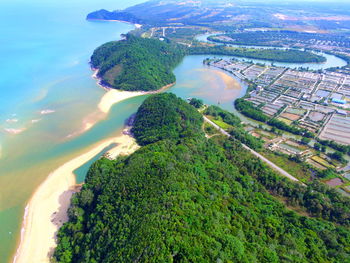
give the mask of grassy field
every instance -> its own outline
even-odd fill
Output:
[[[278,155],[268,150],[264,150],[264,151],[260,153],[272,162],[283,169],[303,182],[307,182],[311,175],[311,171],[306,168],[302,163],[299,163],[289,160],[288,157]]]
[[[209,116],[205,116],[212,121],[221,128],[225,130],[227,130],[234,127],[232,127],[232,126],[222,121],[220,117],[215,118],[211,116],[207,115]]]
[[[276,119],[278,119],[278,120],[283,122],[287,124],[287,125],[291,125],[292,123],[292,121],[288,119],[281,117],[280,117]]]
[[[212,125],[206,122],[204,122],[203,127],[204,132],[209,136],[216,135],[216,134],[220,134]]]
[[[327,168],[335,168],[334,166],[329,163],[329,162],[324,159],[320,157],[315,155],[315,157],[314,155],[311,159],[314,161]]]

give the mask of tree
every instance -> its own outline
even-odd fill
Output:
[[[322,146],[320,143],[316,143],[315,142],[314,147],[317,151],[320,151]]]
[[[311,139],[309,138],[304,137],[301,139],[301,143],[305,145],[308,145],[311,141]]]
[[[193,106],[194,106],[194,107],[199,109],[200,108],[204,105],[203,100],[194,98],[191,98],[190,102],[188,103]]]
[[[328,153],[327,155],[331,158],[343,163],[344,162],[346,162],[346,159],[345,161],[343,153],[339,152],[340,151],[336,151],[332,153]]]

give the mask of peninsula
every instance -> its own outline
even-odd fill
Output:
[[[152,96],[145,100],[136,115],[133,131],[137,141],[143,147],[128,157],[120,157],[115,160],[102,158],[91,167],[82,191],[74,196],[69,211],[69,221],[60,230],[58,236],[58,246],[54,255],[56,262],[132,262],[136,261],[165,262],[199,261],[270,262],[290,261],[309,262],[327,261],[332,262],[345,262],[348,255],[350,232],[347,227],[349,223],[348,217],[341,221],[334,218],[327,218],[321,214],[313,213],[316,203],[326,199],[336,206],[346,205],[348,201],[335,192],[324,192],[316,187],[307,188],[274,173],[240,145],[236,139],[228,138],[219,135],[208,140],[202,130],[203,120],[202,116],[194,107],[172,94],[166,93]],[[312,202],[298,203],[302,207],[311,209],[308,218],[286,208],[268,192],[273,192],[277,197],[285,192],[293,195],[284,198],[291,201],[304,189],[313,192]]]
[[[91,67],[95,70],[99,83],[108,90],[98,105],[99,111],[106,115],[114,103],[136,96],[150,94],[138,109],[129,134],[103,141],[56,170],[38,190],[31,199],[24,243],[18,250],[18,262],[26,262],[27,258],[60,263],[89,262],[294,262],[347,262],[350,257],[350,199],[319,181],[322,176],[339,178],[340,174],[331,169],[313,169],[303,165],[299,155],[287,156],[266,151],[265,136],[274,139],[284,131],[303,138],[304,145],[310,143],[315,134],[305,127],[298,127],[273,119],[287,107],[270,117],[263,112],[264,102],[256,106],[248,100],[248,94],[263,95],[253,77],[244,74],[260,67],[256,79],[268,83],[266,90],[278,84],[274,78],[282,78],[288,69],[273,67],[272,77],[260,78],[269,72],[270,68],[250,62],[238,62],[234,60],[208,59],[202,63],[248,77],[241,80],[250,83],[245,99],[239,99],[233,104],[239,112],[259,122],[259,134],[254,133],[257,129],[241,121],[237,116],[218,107],[205,105],[201,100],[189,99],[189,103],[171,93],[153,94],[163,91],[175,82],[174,68],[188,55],[228,56],[291,63],[324,63],[326,58],[310,50],[284,49],[265,49],[231,46],[241,41],[227,41],[226,37],[235,35],[228,31],[234,24],[235,8],[224,1],[167,1],[151,1],[122,10],[113,11],[101,10],[88,14],[87,20],[117,20],[144,25],[124,35],[122,40],[109,42],[97,48],[91,58]],[[102,157],[91,166],[81,190],[73,194],[75,182],[73,171],[113,143],[120,143],[106,156]],[[217,43],[197,41],[196,34],[221,32],[211,39]],[[45,220],[49,234],[35,236],[34,232],[39,232]],[[52,214],[60,205],[63,210],[58,219]],[[275,170],[285,172],[293,181],[277,174]],[[260,160],[265,160],[278,169],[273,170]],[[282,91],[296,93],[296,88],[289,87]],[[66,191],[65,199],[59,204],[60,194]],[[338,89],[346,82],[342,79],[333,90]],[[42,201],[51,189],[50,200]],[[301,177],[297,168],[310,177]],[[59,185],[59,179],[66,179],[67,183]],[[289,137],[288,142],[299,145]],[[251,24],[262,24],[260,19]],[[271,131],[262,125],[271,125]],[[282,162],[275,164],[269,158]],[[230,71],[226,66],[235,64]],[[297,102],[304,100],[301,94]],[[322,83],[321,79],[314,84]]]

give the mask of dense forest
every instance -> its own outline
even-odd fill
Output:
[[[101,46],[95,50],[91,58],[91,63],[92,67],[99,69],[98,76],[101,78],[102,84],[118,89],[132,91],[141,90],[146,91],[157,90],[164,86],[175,82],[175,76],[172,72],[173,68],[181,61],[185,54],[185,49],[181,46],[176,45],[154,39],[150,39],[142,38],[127,34],[125,40],[109,42]]]
[[[171,139],[175,140],[184,137],[195,136],[199,136],[203,133],[201,129],[201,125],[203,121],[202,115],[194,107],[189,104],[185,103],[182,99],[178,98],[173,94],[168,93],[151,97],[144,102],[139,108],[136,115],[132,130],[131,131],[135,137],[139,145],[144,145],[162,140],[163,139]]]
[[[136,115],[136,138],[142,141],[144,146],[129,157],[119,157],[115,160],[101,159],[90,168],[84,185],[80,193],[74,195],[69,213],[69,222],[64,224],[58,234],[58,246],[54,255],[54,261],[63,263],[76,262],[247,262],[350,262],[349,201],[325,186],[302,186],[277,175],[249,153],[235,140],[216,136],[209,140],[199,131],[202,125],[199,115],[184,102],[172,95],[161,94],[147,98]],[[292,203],[306,208],[314,218],[302,216],[291,210],[286,209],[284,205],[275,199],[268,191],[284,197]],[[169,133],[159,129],[159,121],[171,127]],[[213,114],[221,112],[216,109],[211,109]]]
[[[199,54],[228,55],[259,59],[265,59],[273,61],[294,62],[322,62],[324,58],[309,52],[305,52],[294,50],[265,50],[259,49],[229,48],[221,46],[212,47],[196,46],[188,48],[183,45],[176,44],[167,40],[161,41],[157,39],[150,39],[135,36],[131,34],[127,34],[124,40],[109,42],[101,46],[95,50],[91,58],[91,66],[99,70],[98,75],[101,79],[102,84],[109,87],[123,90],[134,91],[140,90],[145,91],[157,90],[167,85],[175,82],[175,76],[172,71],[175,66],[179,63],[186,54],[190,54],[194,55]]]
[[[325,57],[312,53],[308,51],[304,51],[289,49],[284,50],[278,49],[269,49],[247,48],[241,48],[227,47],[222,45],[212,46],[205,46],[197,45],[199,46],[194,46],[189,49],[190,54],[197,55],[204,55],[208,54],[217,55],[222,55],[242,57],[253,59],[257,59],[268,60],[275,62],[300,63],[321,63],[326,61]]]

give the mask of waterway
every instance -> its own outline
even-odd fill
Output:
[[[255,63],[260,63],[268,65],[274,65],[280,67],[298,68],[302,67],[303,68],[307,68],[310,70],[320,70],[335,67],[342,67],[347,65],[346,61],[336,56],[324,53],[325,52],[319,52],[311,51],[314,53],[325,57],[328,60],[324,63],[291,63],[273,62],[266,60],[254,59],[250,59],[239,57],[233,57],[238,60],[243,61],[251,61]],[[282,47],[264,46],[239,45],[230,45],[228,46],[237,47],[251,48],[264,49],[287,49]],[[196,39],[203,42],[215,43],[206,39],[217,34],[204,34],[202,35],[197,35]],[[220,44],[219,42],[214,44]]]
[[[95,125],[90,130],[84,130],[87,119],[91,120],[91,116],[96,116],[97,105],[104,93],[96,84],[89,66],[89,58],[95,48],[105,42],[119,39],[121,34],[132,30],[132,25],[116,22],[89,22],[85,20],[86,14],[99,8],[119,9],[144,1],[140,0],[117,1],[111,0],[94,1],[90,0],[77,0],[73,2],[64,0],[54,2],[41,0],[26,1],[22,0],[7,0],[0,2],[2,12],[0,34],[2,66],[2,74],[0,80],[0,172],[0,262],[10,262],[20,238],[20,228],[26,204],[33,192],[50,173],[64,163],[94,147],[101,140],[121,134],[125,121],[139,106],[147,96],[142,96],[130,99],[113,106],[109,114],[97,119]],[[233,100],[245,94],[246,85],[220,70],[206,67],[202,62],[207,56],[187,56],[174,71],[177,78],[177,84],[168,90],[183,98],[194,97],[203,99],[205,103],[219,105],[226,110],[233,111]],[[87,165],[76,171],[79,176],[79,181],[83,180]]]

